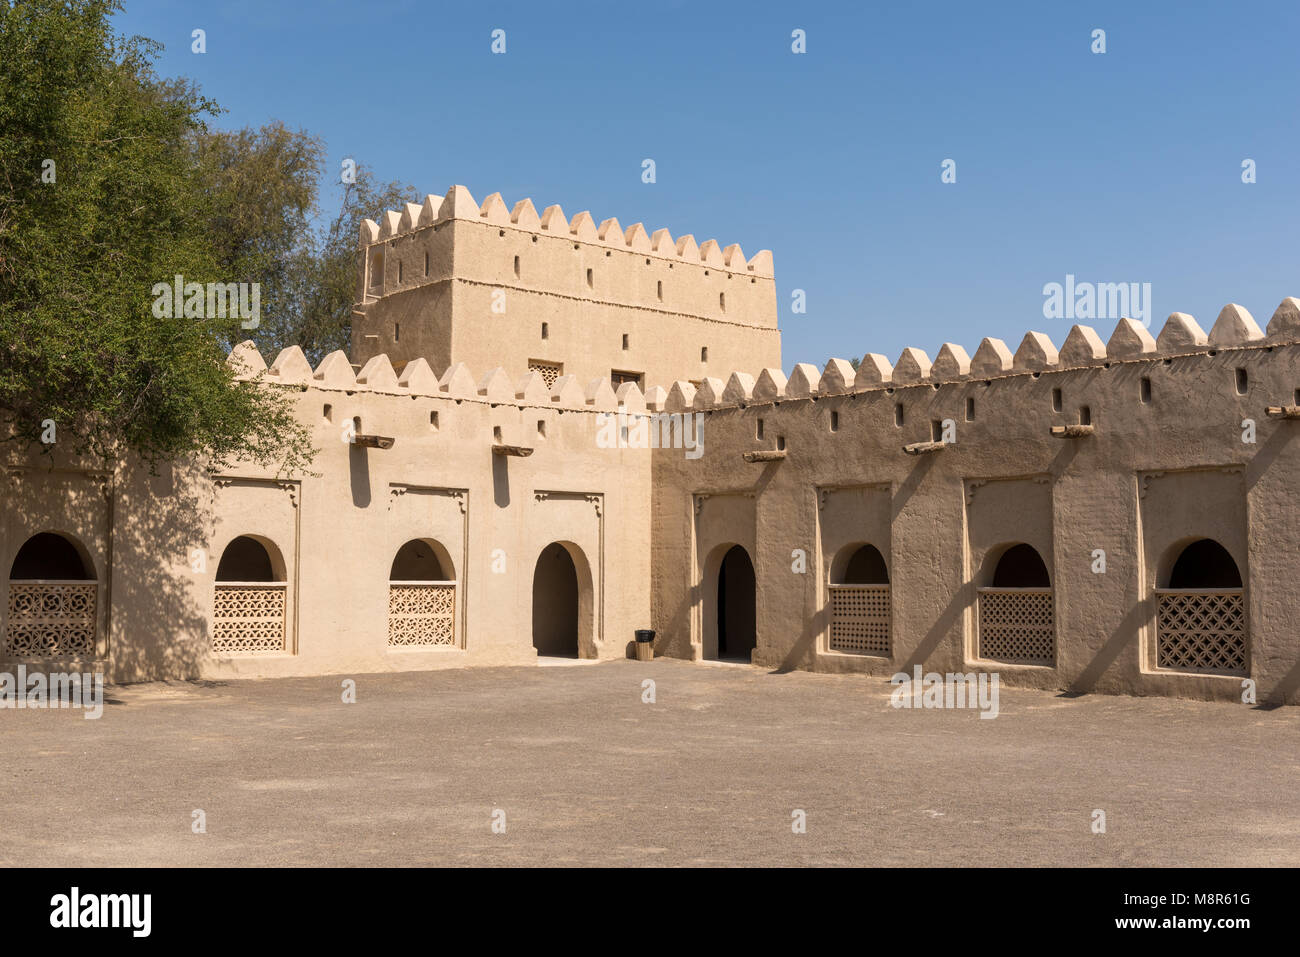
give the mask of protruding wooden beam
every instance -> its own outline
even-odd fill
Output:
[[[1051,427],[1050,432],[1053,437],[1062,438],[1081,438],[1095,435],[1095,428],[1093,425],[1073,424],[1074,425],[1054,426]]]
[[[395,441],[393,437],[367,434],[356,434],[354,437],[354,444],[364,447],[386,450],[392,448]]]
[[[1266,408],[1266,414],[1271,418],[1294,419],[1300,419],[1300,406],[1294,405],[1288,406],[1270,406]]]
[[[785,460],[787,453],[783,450],[776,451],[768,450],[763,450],[759,451],[752,451],[743,453],[743,458],[746,463],[758,463]]]
[[[940,441],[924,442],[912,443],[903,447],[903,451],[907,454],[912,455],[918,455],[940,451],[947,443]]]
[[[508,456],[527,457],[533,454],[534,448],[500,444],[492,446],[493,455]]]

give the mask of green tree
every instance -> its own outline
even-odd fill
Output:
[[[204,131],[195,138],[195,157],[215,209],[208,225],[221,274],[259,283],[262,289],[260,325],[238,338],[252,338],[269,362],[282,347],[299,344],[313,365],[334,349],[350,350],[351,316],[356,294],[356,245],[361,221],[418,199],[414,187],[396,182],[378,183],[369,167],[358,164],[354,181],[344,185],[340,207],[331,219],[321,222],[320,195],[330,176],[323,141],[304,131],[294,131],[277,121],[255,130]]]
[[[220,274],[244,281],[257,282],[261,288],[259,324],[251,337],[262,346],[283,329],[291,329],[300,323],[301,295],[299,288],[304,263],[313,257],[313,219],[317,214],[318,180],[325,155],[324,143],[304,131],[289,130],[283,123],[273,122],[259,129],[205,130],[194,136],[195,160],[213,208],[206,222]]]
[[[316,238],[315,254],[308,262],[310,267],[302,285],[303,299],[301,324],[295,329],[296,341],[310,357],[320,357],[336,349],[350,351],[351,319],[357,292],[357,243],[362,221],[369,218],[377,221],[385,210],[402,208],[405,203],[418,201],[420,197],[412,186],[397,182],[379,183],[366,165],[358,164],[355,181],[345,187],[339,211]]]
[[[282,391],[236,382],[224,362],[224,344],[239,338],[239,318],[159,318],[154,315],[154,286],[177,275],[198,283],[241,281],[228,273],[232,259],[256,263],[263,250],[223,247],[213,242],[213,220],[224,212],[194,155],[218,108],[187,83],[162,80],[152,70],[158,47],[148,40],[118,36],[108,21],[120,7],[116,0],[21,0],[0,5],[0,327],[0,407],[14,440],[35,442],[46,419],[55,419],[59,444],[111,460],[131,451],[150,461],[198,453],[222,460],[242,456],[286,470],[304,467],[312,455],[308,432],[296,422]]]

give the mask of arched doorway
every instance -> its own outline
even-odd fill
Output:
[[[455,616],[456,600],[455,575],[449,553],[440,543],[430,539],[416,539],[407,542],[399,548],[390,567],[388,645],[400,647],[456,646]]]
[[[231,540],[223,550],[216,574],[211,642],[213,652],[220,654],[281,652],[285,650],[287,587],[284,563],[277,548],[268,539],[243,534]]]
[[[742,546],[734,545],[725,553],[718,571],[716,608],[717,614],[717,658],[721,660],[742,660],[748,663],[756,646],[756,589],[754,568],[747,552]]]
[[[553,542],[542,550],[535,564],[532,593],[532,622],[533,644],[539,656],[568,658],[595,657],[592,631],[593,607],[591,574],[584,555],[577,546],[567,542]]]
[[[1246,675],[1248,639],[1243,584],[1238,565],[1226,548],[1213,539],[1201,538],[1182,543],[1170,549],[1164,564],[1168,571],[1162,575],[1164,586],[1156,589],[1157,607],[1157,667],[1176,670],[1237,675]]]
[[[1054,607],[1050,577],[1046,564],[1036,549],[1026,543],[1013,543],[991,553],[985,567],[992,565],[987,585],[978,589],[978,657],[1001,662],[1052,666],[1055,662]]]
[[[891,654],[890,629],[890,611],[891,607],[889,574],[884,558],[877,548],[869,544],[855,544],[842,549],[831,564],[830,601],[831,605],[829,647],[831,651],[887,657]]]
[[[22,545],[12,563],[9,575],[8,617],[6,622],[5,649],[10,655],[50,657],[93,657],[96,651],[98,587],[92,564],[80,543],[60,533],[42,532],[31,537]]]

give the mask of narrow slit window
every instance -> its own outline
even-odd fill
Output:
[[[1235,375],[1236,390],[1238,395],[1245,395],[1248,389],[1248,374],[1246,368],[1237,368]]]
[[[400,341],[400,323],[394,323],[394,342]]]
[[[437,431],[439,427],[438,415],[439,415],[437,411],[430,411],[429,416],[429,423],[432,430]]]
[[[943,426],[941,420],[932,420],[931,429],[932,441],[938,442],[942,440],[943,434]]]
[[[1062,390],[1059,388],[1054,388],[1051,394],[1053,412],[1062,412],[1063,402]]]
[[[777,435],[777,451],[784,451],[786,447],[785,439],[784,435]]]
[[[1080,407],[1079,412],[1079,425],[1092,425],[1090,406],[1085,405]]]
[[[399,259],[398,266],[398,280],[400,284],[403,280],[403,272],[404,274],[403,262]]]
[[[708,362],[708,351],[707,347],[701,347],[701,362]]]
[[[429,253],[426,251],[424,254],[424,276],[428,277],[429,273]]]
[[[1151,402],[1151,381],[1149,377],[1142,377],[1140,383],[1140,401],[1144,404]]]
[[[975,418],[975,401],[974,397],[967,397],[965,405],[965,417],[966,421],[973,421]]]
[[[764,437],[764,420],[760,417],[756,422],[756,439],[761,441]]]
[[[521,272],[520,257],[516,255],[513,261],[514,274],[516,278],[520,278]]]
[[[546,438],[546,424],[545,420],[538,419],[537,422],[537,433],[540,438]]]
[[[725,293],[719,293],[720,309],[721,311],[725,312],[726,308],[725,297]]]
[[[586,271],[586,282],[589,288],[594,288],[594,276],[593,269],[589,268]]]
[[[663,283],[660,279],[657,283],[657,295],[658,301],[663,301]]]
[[[902,404],[898,402],[895,406],[894,414],[895,424],[898,428],[904,425],[904,409]]]
[[[625,351],[629,349],[629,343],[630,339],[629,334],[622,334],[622,349]]]
[[[541,325],[541,339],[548,339],[549,334],[549,330],[548,323],[544,322]]]
[[[838,411],[832,411],[830,415],[830,430],[835,433],[839,428],[839,415]]]

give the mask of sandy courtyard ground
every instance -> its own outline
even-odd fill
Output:
[[[80,711],[0,711],[0,863],[7,865],[802,865],[1300,865],[1300,709],[1099,696],[1068,698],[1036,691],[1002,688],[1000,717],[982,721],[976,711],[895,710],[885,679],[793,673],[662,660],[556,667],[455,670],[413,674],[356,675],[356,704],[341,702],[343,676],[204,684],[168,683],[110,688],[102,719],[85,721]],[[1106,833],[1092,833],[1096,809],[1106,812]],[[193,833],[194,811],[202,810],[207,833]],[[796,810],[806,814],[806,833],[793,833]],[[654,679],[654,703],[643,702],[645,678]]]

